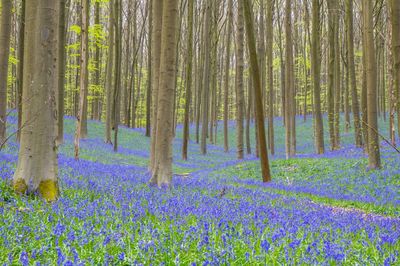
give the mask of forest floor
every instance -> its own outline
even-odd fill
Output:
[[[59,164],[61,197],[56,203],[48,204],[33,196],[17,197],[10,188],[17,159],[18,146],[13,138],[0,154],[0,259],[2,265],[32,265],[36,262],[52,265],[91,265],[96,264],[125,265],[218,265],[223,264],[246,265],[304,264],[389,265],[400,264],[400,156],[382,141],[382,154],[383,166],[381,170],[367,170],[367,159],[362,150],[353,146],[353,133],[341,129],[341,149],[318,156],[314,154],[311,118],[304,122],[300,117],[297,122],[297,156],[289,161],[284,158],[284,131],[280,117],[275,119],[276,155],[271,156],[272,183],[262,184],[258,159],[253,155],[247,155],[245,160],[237,161],[235,151],[235,123],[229,123],[231,152],[223,153],[222,128],[220,124],[215,145],[208,145],[208,155],[203,157],[192,133],[189,148],[189,161],[180,160],[182,127],[178,126],[174,147],[174,166],[173,189],[163,190],[146,185],[150,177],[147,171],[150,141],[141,129],[120,128],[120,147],[117,153],[103,141],[104,124],[89,121],[89,138],[81,141],[81,160],[75,161],[73,157],[73,142],[74,120],[70,117],[65,120],[65,144],[59,148]],[[9,132],[15,131],[16,115],[9,117]],[[380,121],[382,134],[387,135],[387,122]],[[254,127],[251,127],[252,149],[254,153]],[[328,136],[326,131],[325,142],[328,150]]]

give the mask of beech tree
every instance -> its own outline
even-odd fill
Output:
[[[176,49],[175,48],[177,40],[176,36],[178,12],[178,0],[167,0],[164,7],[154,3],[155,8],[163,8],[162,17],[161,48],[160,60],[158,97],[157,120],[157,130],[155,148],[155,162],[150,183],[159,185],[158,187],[170,185],[172,177],[172,151],[173,129],[173,111],[172,109],[175,91],[174,84],[176,63],[175,58]]]
[[[22,108],[22,125],[17,167],[14,176],[14,188],[18,193],[33,192],[38,191],[43,198],[49,201],[55,201],[58,196],[58,169],[56,140],[57,135],[56,99],[58,84],[58,76],[57,67],[58,55],[57,46],[58,30],[59,2],[51,0],[31,0],[26,2],[26,21],[30,21],[26,25],[25,45],[33,46],[35,52],[29,52],[25,48],[24,65],[23,81]]]

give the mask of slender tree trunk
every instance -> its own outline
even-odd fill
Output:
[[[96,86],[100,86],[101,67],[100,46],[97,44],[95,44],[95,80],[94,82]],[[100,95],[99,88],[96,87],[94,94],[94,98],[92,102],[92,109],[93,119],[96,120],[100,120],[101,116],[100,111]],[[100,4],[99,2],[95,2],[95,25],[98,26],[100,25]]]
[[[356,78],[354,58],[354,40],[353,17],[353,0],[346,0],[345,3],[346,12],[347,42],[347,60],[351,94],[352,103],[352,107],[354,127],[355,139],[355,143],[357,147],[362,147],[362,134],[360,122],[359,105],[357,90],[356,85]]]
[[[325,150],[324,145],[324,139],[323,124],[321,108],[321,104],[320,93],[321,95],[320,78],[321,59],[320,50],[320,7],[319,0],[313,0],[312,5],[312,31],[311,54],[311,66],[313,86],[314,111],[315,127],[315,146],[317,154],[323,154]]]
[[[60,0],[59,15],[58,43],[58,75],[59,73],[58,82],[57,104],[58,126],[58,130],[57,145],[63,144],[64,140],[64,100],[65,70],[66,55],[65,46],[66,31],[65,18],[65,12],[66,4],[65,0]]]
[[[201,109],[202,114],[201,118],[202,122],[202,128],[200,144],[201,152],[204,156],[207,152],[207,136],[208,122],[209,98],[210,76],[210,66],[211,60],[210,55],[211,41],[210,36],[211,30],[210,32],[211,27],[210,23],[212,11],[212,2],[209,0],[205,0],[206,10],[204,26],[204,33],[203,31],[204,37],[204,66],[201,103],[202,101],[202,111]]]
[[[108,51],[107,58],[106,81],[106,85],[105,83],[106,91],[106,124],[105,141],[108,145],[112,143],[111,137],[112,123],[112,81],[113,71],[114,61],[113,63],[114,58],[113,53],[114,55],[114,1],[110,0],[109,6],[110,6],[109,24],[109,28]]]
[[[267,10],[267,14],[266,21],[267,19],[266,33],[267,37],[266,42],[267,68],[268,92],[269,92],[268,99],[268,113],[269,117],[268,122],[269,141],[268,141],[271,154],[274,155],[275,153],[274,127],[274,92],[273,69],[273,21],[274,5],[274,1],[268,1]]]
[[[31,0],[26,2],[26,44],[33,48],[33,52],[25,48],[24,65],[29,67],[24,68],[24,73],[22,111],[22,129],[17,167],[14,176],[14,188],[18,193],[33,192],[38,191],[41,196],[48,201],[55,201],[58,196],[58,169],[56,139],[57,135],[56,96],[58,85],[57,60],[57,41],[59,2],[51,0]],[[48,34],[40,34],[44,32]]]
[[[188,52],[187,56],[186,81],[186,92],[185,103],[184,126],[183,139],[182,156],[182,160],[187,160],[187,152],[189,136],[189,116],[191,100],[192,74],[193,40],[193,27],[194,1],[189,0],[188,5],[188,35],[187,46]]]
[[[258,128],[258,136],[259,146],[261,158],[261,167],[263,179],[263,182],[267,182],[271,181],[271,177],[269,165],[268,154],[265,135],[264,114],[263,108],[262,97],[261,81],[257,59],[256,44],[255,45],[254,29],[251,6],[250,0],[238,0],[243,2],[244,12],[247,37],[252,71],[251,71],[254,83],[254,93],[256,109],[256,116]]]
[[[286,111],[285,109],[286,125],[285,129],[286,135],[286,158],[290,158],[294,156],[296,152],[295,147],[295,113],[296,107],[294,97],[294,78],[293,55],[292,28],[292,21],[291,19],[292,15],[291,0],[286,0],[285,30],[286,40],[286,60],[285,82],[286,86],[285,91],[285,96],[286,104],[285,102]]]
[[[115,76],[113,96],[113,105],[112,112],[113,118],[114,140],[113,146],[114,152],[118,152],[118,134],[120,119],[120,107],[121,99],[120,101],[121,83],[121,61],[122,45],[121,41],[122,33],[122,16],[121,12],[122,12],[121,4],[122,0],[115,0],[115,27],[116,25],[115,32],[115,68]]]
[[[363,25],[364,27],[363,32],[365,36],[363,45],[367,53],[362,56],[366,56],[366,71],[367,93],[367,101],[368,105],[367,109],[368,115],[368,149],[369,167],[373,169],[380,168],[381,166],[379,142],[377,112],[377,75],[374,42],[373,10],[373,4],[371,0],[363,0]]]
[[[88,71],[88,33],[89,11],[89,0],[81,0],[81,18],[82,22],[81,33],[81,43],[80,66],[80,84],[79,107],[79,112],[77,116],[77,120],[75,138],[74,142],[75,152],[75,159],[78,160],[79,158],[79,151],[80,139],[87,137],[87,123],[86,126],[86,133],[85,130],[85,122],[84,124],[85,116],[85,98],[87,102]]]
[[[244,87],[243,82],[244,60],[244,29],[243,6],[243,2],[238,0],[238,11],[236,37],[236,77],[235,84],[237,97],[236,98],[236,118],[237,142],[237,159],[244,159],[244,145],[243,141],[244,137],[243,131],[244,111]]]
[[[229,87],[230,85],[229,80],[230,58],[230,50],[231,42],[233,11],[233,0],[228,0],[228,19],[227,24],[226,41],[225,45],[226,53],[225,58],[224,81],[224,151],[227,152],[229,151],[228,127],[229,113]]]
[[[7,102],[7,91],[8,69],[8,62],[10,50],[11,23],[12,0],[2,0],[0,33],[0,146],[5,142],[6,138]]]
[[[151,135],[151,110],[152,100],[151,102],[152,94],[151,96],[152,90],[152,67],[151,63],[152,55],[152,31],[153,13],[152,8],[153,2],[152,0],[148,0],[149,4],[148,9],[149,16],[148,23],[148,56],[147,61],[148,59],[147,66],[148,75],[147,78],[147,83],[146,104],[146,134],[145,132],[146,137],[150,137]]]
[[[23,79],[23,73],[24,65],[23,67],[24,57],[24,48],[25,26],[25,4],[26,6],[25,0],[21,0],[20,26],[18,36],[18,59],[17,82],[17,100],[18,122],[18,128],[21,128],[22,116],[22,99]],[[18,130],[17,135],[17,143],[18,141],[19,143],[21,130]]]

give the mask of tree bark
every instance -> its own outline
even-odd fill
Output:
[[[345,3],[346,15],[347,49],[347,59],[349,79],[350,84],[353,118],[355,138],[355,143],[357,147],[362,147],[362,134],[360,122],[359,103],[356,85],[356,79],[354,53],[354,40],[353,17],[353,0],[346,0]]]
[[[325,150],[324,145],[324,135],[322,115],[321,108],[321,101],[320,96],[321,92],[320,81],[321,56],[320,47],[320,7],[319,0],[313,0],[312,13],[312,31],[311,54],[311,66],[313,86],[314,108],[315,130],[315,146],[317,154],[323,154]]]
[[[365,36],[363,45],[367,53],[362,56],[365,56],[366,68],[367,101],[368,105],[367,109],[368,115],[368,155],[369,167],[373,169],[379,168],[381,167],[380,154],[378,130],[377,109],[377,76],[375,52],[374,41],[373,11],[373,4],[371,0],[363,0],[363,32]]]
[[[173,110],[172,110],[175,88],[174,84],[175,78],[176,59],[175,57],[177,38],[178,0],[166,0],[163,9],[162,26],[161,43],[160,70],[158,106],[157,115],[157,130],[156,147],[155,151],[157,154],[154,171],[150,182],[158,185],[158,187],[169,186],[172,179],[172,151],[173,129]],[[161,8],[157,4],[156,8]]]
[[[4,143],[6,139],[7,102],[7,91],[8,69],[8,62],[10,50],[11,23],[11,18],[12,0],[2,0],[1,16],[0,35],[0,145]]]
[[[110,5],[109,24],[108,49],[107,58],[106,81],[105,88],[106,86],[106,124],[105,141],[108,145],[112,143],[111,137],[112,123],[112,88],[112,81],[114,61],[114,31],[114,1],[110,0],[109,7]]]
[[[247,40],[251,64],[251,71],[254,83],[254,91],[256,110],[256,116],[258,128],[258,132],[259,150],[261,157],[261,167],[263,179],[263,182],[271,182],[271,177],[269,165],[268,154],[265,135],[264,115],[262,99],[261,81],[257,59],[257,53],[256,49],[254,33],[254,29],[251,6],[250,0],[239,0],[240,2],[242,1],[244,9],[244,14],[246,21],[246,28]]]
[[[80,139],[87,138],[87,112],[85,112],[85,105],[87,105],[88,77],[88,39],[89,8],[89,0],[81,0],[81,18],[82,22],[81,33],[81,43],[80,66],[80,83],[79,106],[79,112],[77,116],[76,130],[74,142],[75,158],[77,161],[79,158],[79,151]]]
[[[58,169],[56,140],[57,136],[56,93],[58,86],[57,63],[58,58],[57,47],[57,41],[59,2],[51,0],[31,0],[26,2],[26,42],[33,50],[25,49],[24,66],[36,66],[24,68],[22,112],[22,128],[17,168],[14,175],[14,188],[18,193],[33,192],[38,191],[41,196],[48,201],[55,201],[58,196]]]
[[[244,159],[244,145],[243,141],[244,137],[243,131],[244,127],[243,125],[244,119],[244,87],[243,83],[244,61],[244,29],[243,6],[243,2],[238,0],[238,8],[236,38],[236,75],[235,84],[237,96],[236,99],[236,119],[237,141],[237,159]]]
[[[188,35],[187,46],[188,52],[187,56],[186,81],[186,92],[185,103],[184,126],[183,139],[182,156],[182,160],[187,160],[187,152],[189,136],[189,116],[191,100],[192,74],[193,40],[193,27],[194,1],[189,0],[188,5]]]

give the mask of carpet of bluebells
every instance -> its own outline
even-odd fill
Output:
[[[145,137],[142,129],[121,128],[119,152],[114,153],[112,147],[103,142],[104,124],[92,120],[89,124],[89,138],[81,142],[81,160],[73,160],[73,140],[74,120],[70,117],[65,120],[65,144],[59,148],[59,174],[61,197],[56,203],[48,204],[33,196],[16,196],[10,187],[16,165],[18,146],[13,138],[0,153],[0,265],[281,265],[400,265],[400,155],[382,141],[383,168],[379,171],[366,169],[367,159],[362,150],[353,145],[353,133],[342,129],[341,139],[342,149],[317,156],[313,152],[312,125],[311,117],[307,122],[297,121],[297,156],[289,161],[284,158],[284,132],[281,119],[276,117],[276,154],[270,158],[273,181],[269,184],[262,184],[258,160],[252,155],[247,155],[245,160],[236,161],[235,146],[235,124],[230,124],[230,153],[223,153],[222,125],[220,123],[215,145],[208,145],[208,155],[203,157],[191,134],[188,162],[180,159],[182,127],[178,126],[174,149],[174,167],[173,188],[168,190],[148,186],[149,175],[147,169],[149,154],[149,139]],[[14,112],[8,119],[10,133],[15,130],[16,116]],[[382,133],[387,136],[387,123],[382,120],[380,124]],[[254,141],[254,126],[250,132]]]

